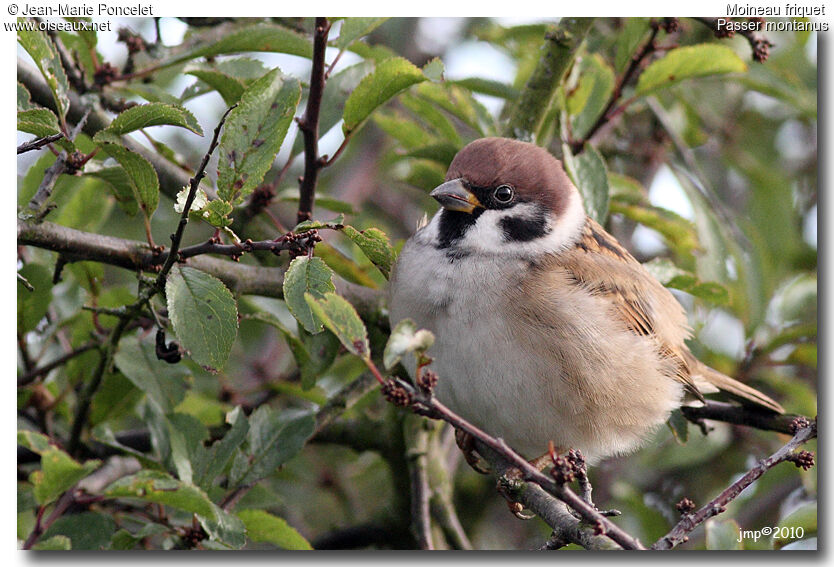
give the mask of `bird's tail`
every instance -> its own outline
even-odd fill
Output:
[[[784,409],[780,404],[761,392],[707,366],[700,363],[693,373],[696,385],[704,393],[712,393],[716,388],[742,404],[765,408],[778,413],[785,413]]]

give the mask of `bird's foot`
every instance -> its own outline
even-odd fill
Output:
[[[461,451],[467,463],[477,472],[481,474],[490,474],[490,469],[484,466],[482,460],[476,451],[474,442],[475,438],[468,433],[459,429],[455,429],[455,440],[457,445]]]

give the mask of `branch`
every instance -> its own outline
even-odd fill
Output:
[[[38,368],[31,370],[18,378],[17,383],[18,387],[26,386],[38,378],[47,374],[54,369],[63,365],[73,358],[90,350],[98,348],[99,344],[96,340],[85,344],[58,358]]]
[[[557,26],[546,33],[541,58],[519,97],[516,105],[504,130],[505,135],[527,141],[531,141],[540,124],[561,81],[574,59],[578,49],[593,23],[594,18],[566,18],[561,20]]]
[[[741,30],[737,32],[745,37],[748,41],[752,50],[752,56],[755,61],[762,63],[769,57],[769,51],[773,44],[765,37],[761,35],[755,30]],[[735,30],[729,29],[720,29],[717,24],[719,18],[713,18],[695,17],[694,20],[704,25],[713,31],[716,37],[721,38],[729,38],[735,36]],[[757,18],[760,23],[764,21],[763,18]]]
[[[685,418],[694,423],[698,424],[704,419],[708,419],[752,427],[763,430],[774,431],[792,435],[795,429],[793,425],[794,421],[803,416],[778,414],[768,411],[761,411],[756,409],[724,402],[709,400],[702,407],[690,406],[683,406],[681,410]]]
[[[43,147],[59,140],[65,136],[62,132],[58,132],[58,133],[29,141],[22,144],[17,147],[17,155],[42,148]]]
[[[766,472],[778,464],[785,461],[792,461],[799,467],[806,469],[813,465],[813,454],[805,451],[793,453],[798,447],[817,436],[817,425],[815,420],[797,428],[793,438],[771,456],[761,461],[709,503],[693,514],[685,515],[677,525],[669,532],[652,545],[652,549],[661,550],[670,549],[687,540],[687,535],[699,525],[708,519],[725,511],[727,505],[732,501],[746,488]]]
[[[326,18],[319,17],[315,19],[314,49],[309,91],[305,113],[298,122],[299,130],[303,133],[305,149],[305,168],[300,187],[300,196],[297,217],[299,223],[312,218],[312,210],[314,205],[315,191],[318,173],[323,164],[318,153],[318,140],[319,116],[325,81],[325,53],[330,24]]]
[[[428,459],[430,432],[425,426],[426,421],[416,416],[408,416],[403,424],[406,444],[406,462],[409,474],[411,503],[411,529],[419,550],[434,550],[435,546],[432,537],[432,533],[430,509],[431,489],[429,484]]]
[[[95,261],[135,271],[155,271],[167,258],[168,252],[156,254],[148,247],[147,243],[81,231],[48,222],[36,224],[18,220],[18,244],[34,246],[58,252],[69,262],[82,261]],[[210,257],[202,255],[187,260],[189,265],[216,277],[234,292],[240,295],[257,295],[279,298],[283,297],[282,293],[283,269],[251,266]]]

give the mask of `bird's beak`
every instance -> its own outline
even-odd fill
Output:
[[[461,179],[455,179],[446,182],[435,188],[429,195],[437,200],[444,209],[472,213],[475,209],[483,206],[474,194],[466,188]]]

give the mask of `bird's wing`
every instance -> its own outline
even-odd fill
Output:
[[[729,394],[737,400],[784,413],[783,408],[771,398],[752,388],[704,365],[693,356],[684,342],[690,335],[683,308],[669,291],[659,282],[624,248],[596,222],[589,218],[574,249],[565,254],[560,264],[573,277],[577,284],[589,292],[610,302],[614,316],[619,317],[633,333],[653,339],[660,356],[672,363],[673,373],[671,377],[683,383],[687,390],[703,401],[702,391],[709,394],[717,388]],[[594,254],[594,261],[588,261],[587,254]]]
[[[704,399],[694,382],[689,361],[690,355],[684,341],[690,335],[683,309],[671,293],[646,271],[616,239],[609,234],[597,223],[589,218],[574,248],[560,255],[560,267],[567,271],[573,281],[592,295],[609,302],[612,315],[620,320],[634,333],[654,341],[658,355],[669,362],[673,373],[670,377],[679,381],[698,399]],[[593,255],[593,261],[589,261],[588,255]]]

